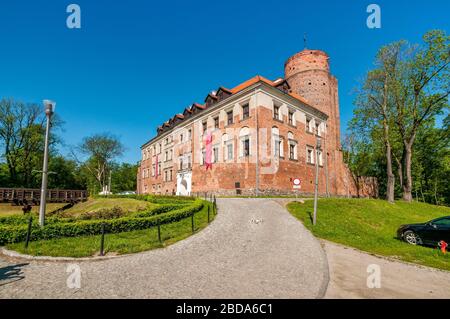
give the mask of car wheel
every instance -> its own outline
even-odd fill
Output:
[[[403,239],[408,243],[412,245],[420,245],[422,242],[421,238],[415,233],[414,232],[409,230],[403,233]]]

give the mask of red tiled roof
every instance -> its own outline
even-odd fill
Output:
[[[265,83],[273,87],[277,87],[284,83],[286,80],[282,78],[279,78],[274,81],[272,81],[262,76],[258,75],[242,83],[230,90],[224,87],[220,87],[217,92],[221,90],[231,94],[235,94],[260,81]],[[206,110],[206,104],[193,103],[192,105],[184,110],[184,112],[192,113],[195,107],[201,110]],[[310,103],[304,98],[298,94],[289,91],[287,94],[305,104],[310,105]],[[167,122],[164,123],[163,126],[158,127],[158,130],[162,130],[166,127],[169,127],[173,120],[177,117],[183,119],[186,117],[182,114],[177,114],[176,116]],[[219,98],[215,95],[209,93],[205,101],[210,97],[214,99]]]

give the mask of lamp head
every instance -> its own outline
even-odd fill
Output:
[[[56,103],[50,100],[44,100],[43,103],[45,107],[45,112],[47,116],[51,116],[54,112],[56,105]]]

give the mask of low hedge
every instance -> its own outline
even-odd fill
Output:
[[[195,200],[193,204],[187,207],[183,207],[176,210],[149,216],[130,216],[108,220],[89,220],[70,222],[54,222],[47,223],[45,227],[40,228],[36,221],[33,222],[31,236],[31,240],[45,240],[64,237],[75,237],[87,235],[97,235],[101,233],[102,224],[105,224],[105,231],[109,233],[118,233],[146,229],[159,224],[168,224],[186,218],[199,211],[205,206],[202,200]],[[25,241],[27,232],[27,224],[4,224],[0,226],[0,245]]]
[[[138,200],[147,201],[152,203],[159,204],[185,203],[191,201],[193,201],[197,198],[190,196],[180,196],[158,195],[112,195],[104,196],[100,195],[96,195],[92,197],[95,198],[109,198],[113,199],[122,198],[134,199]]]
[[[156,215],[165,213],[173,210],[177,210],[192,205],[192,201],[189,205],[185,203],[181,203],[169,204],[161,205],[150,210],[146,211],[142,211],[128,214],[129,217],[148,217]],[[2,217],[0,217],[0,226],[4,225],[15,226],[23,225],[28,224],[30,214],[25,215],[17,215]],[[88,220],[81,215],[77,217],[60,217],[56,215],[52,216],[46,217],[46,224],[63,223],[71,223],[83,220]],[[36,219],[38,218],[38,214],[32,214],[33,218]]]

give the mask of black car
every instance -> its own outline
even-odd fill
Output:
[[[445,241],[446,243],[450,243],[450,216],[443,217],[424,223],[420,224],[416,224],[402,225],[397,231],[397,235],[399,239],[403,239],[408,243],[414,245],[423,245],[437,247],[440,241]]]

